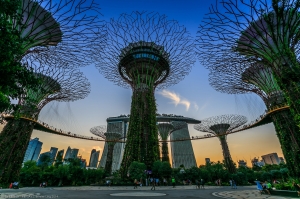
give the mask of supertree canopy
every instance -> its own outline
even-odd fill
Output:
[[[20,32],[20,36],[23,40],[20,46],[23,52],[23,61],[30,59],[39,59],[48,62],[56,62],[57,59],[66,61],[66,62],[81,66],[92,62],[92,49],[105,43],[105,32],[102,23],[98,18],[98,14],[100,17],[100,9],[96,3],[83,0],[61,0],[53,2],[52,0],[21,0],[18,13],[21,18],[11,18],[12,28]]]
[[[229,172],[234,173],[235,173],[235,169],[236,169],[231,157],[230,153],[226,139],[227,137],[227,133],[240,126],[246,123],[247,122],[247,118],[245,116],[229,114],[230,115],[223,115],[212,117],[203,120],[202,119],[200,124],[198,124],[194,125],[194,128],[199,131],[206,132],[213,134],[218,137],[221,143],[223,154],[225,166],[228,170]]]
[[[279,109],[288,105],[283,94],[273,76],[271,69],[258,63],[246,67],[242,64],[232,65],[230,71],[211,71],[209,79],[211,85],[218,91],[232,94],[255,93],[261,97],[265,103],[268,111],[272,111],[271,118],[275,127],[276,131],[289,171],[292,176],[300,176],[300,171],[299,165],[300,159],[300,152],[299,148],[300,138],[300,133],[289,109]],[[223,64],[227,67],[229,63],[224,62]]]
[[[34,74],[40,79],[39,88],[33,89],[24,87],[26,95],[20,98],[19,103],[21,108],[20,113],[20,119],[9,120],[0,134],[0,183],[6,184],[13,181],[17,181],[24,157],[35,123],[42,108],[48,103],[52,101],[72,101],[84,98],[90,93],[90,85],[88,81],[80,71],[76,69],[67,69],[67,66],[50,66],[37,64],[34,66]]]
[[[175,131],[183,128],[187,125],[186,124],[185,122],[176,122],[172,121],[174,122],[160,122],[157,124],[158,132],[161,138],[162,142],[162,156],[161,160],[164,161],[169,162],[170,160],[169,158],[168,143],[167,141],[170,134]]]
[[[161,15],[157,13],[137,12],[133,12],[130,14],[122,14],[117,20],[113,19],[107,24],[107,29],[108,33],[107,42],[110,44],[98,58],[96,65],[101,73],[111,81],[120,86],[127,88],[131,88],[133,91],[130,118],[130,124],[127,135],[127,141],[121,167],[123,177],[127,174],[127,170],[132,161],[144,162],[149,169],[152,166],[153,162],[159,159],[159,153],[158,138],[156,122],[156,105],[154,95],[155,88],[163,88],[177,83],[181,80],[189,73],[194,62],[193,41],[187,30],[176,21],[167,19],[166,15]]]
[[[299,99],[300,93],[299,83],[300,77],[300,66],[298,61],[299,47],[299,32],[300,18],[299,11],[300,5],[299,1],[293,0],[272,0],[271,4],[264,0],[259,0],[255,1],[249,0],[245,1],[243,0],[233,1],[229,0],[227,1],[222,1],[211,7],[209,12],[203,21],[198,32],[197,47],[198,56],[201,62],[209,68],[219,68],[223,61],[231,61],[231,63],[242,63],[246,62],[255,63],[259,62],[266,66],[270,67],[277,82],[279,87],[285,95],[288,103],[290,106],[290,110],[298,126],[300,125],[300,103]]]
[[[105,171],[109,174],[111,173],[112,169],[113,155],[114,147],[116,143],[116,142],[120,141],[120,138],[122,138],[122,128],[120,128],[120,126],[116,124],[109,124],[108,127],[104,126],[97,126],[90,129],[90,132],[97,136],[98,136],[104,139],[108,145],[108,149],[106,162],[105,167]]]

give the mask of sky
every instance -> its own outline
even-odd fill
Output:
[[[155,94],[158,113],[174,114],[194,118],[199,120],[214,116],[226,114],[239,114],[247,116],[249,121],[255,120],[258,116],[264,112],[265,107],[261,99],[253,94],[249,95],[231,95],[217,92],[209,85],[208,78],[208,71],[197,60],[188,76],[182,81],[177,84],[162,90],[156,90]],[[52,102],[44,107],[39,117],[40,120],[63,130],[73,132],[77,134],[92,136],[89,131],[92,127],[100,125],[106,125],[106,118],[130,113],[131,96],[132,90],[122,88],[105,79],[93,65],[83,67],[79,69],[84,73],[91,83],[91,93],[84,99],[73,102],[66,103],[58,102]],[[186,27],[193,37],[195,37],[199,25],[205,14],[209,11],[209,7],[215,0],[210,1],[208,0],[137,0],[98,0],[103,16],[98,16],[104,20],[108,20],[112,18],[118,18],[120,14],[135,11],[152,11],[164,14],[171,20],[176,20],[182,25]],[[283,156],[274,128],[273,124],[268,124],[263,126],[230,135],[227,139],[232,158],[235,161],[243,159],[250,165],[250,159],[254,157],[259,157],[265,154],[277,152],[279,156]],[[42,148],[42,152],[50,151],[50,147],[55,147],[66,150],[68,146],[79,149],[79,154],[89,162],[90,157],[90,153],[92,149],[100,150],[100,157],[102,154],[104,143],[100,142],[77,139],[50,134],[34,130],[32,138],[38,137],[43,144]],[[209,158],[213,161],[222,161],[222,152],[219,140],[214,138],[191,141],[198,166],[205,163],[205,158]],[[193,125],[189,125],[189,128],[191,136],[208,134],[193,129]]]

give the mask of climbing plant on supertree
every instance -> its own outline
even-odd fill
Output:
[[[43,107],[48,103],[52,101],[73,101],[84,98],[90,93],[90,84],[81,72],[76,69],[68,69],[68,66],[58,66],[60,67],[43,65],[40,63],[30,67],[34,68],[34,74],[41,80],[38,88],[34,89],[23,87],[25,91],[25,96],[21,96],[19,100],[20,112],[20,118],[9,120],[0,134],[0,183],[6,186],[13,181],[17,181],[25,154],[34,126],[34,122],[38,120],[38,116]]]
[[[203,120],[202,119],[200,124],[198,124],[194,125],[194,129],[199,130],[197,131],[207,132],[212,134],[219,138],[221,145],[223,153],[225,167],[227,168],[230,173],[234,173],[236,172],[236,168],[232,160],[228,146],[226,139],[227,137],[227,133],[241,126],[247,122],[247,118],[245,116],[230,114],[228,115],[223,115],[212,117]]]
[[[113,157],[113,153],[115,144],[119,141],[122,136],[122,126],[121,128],[122,123],[116,124],[118,123],[109,123],[107,127],[103,125],[104,126],[97,126],[90,129],[90,132],[97,136],[98,136],[104,139],[108,146],[108,150],[107,155],[105,166],[105,171],[109,174],[111,174],[112,170]]]
[[[185,122],[178,122],[172,121],[174,122],[160,122],[157,124],[158,132],[161,138],[162,143],[161,150],[162,158],[161,156],[161,161],[165,161],[170,163],[169,153],[168,148],[168,143],[167,141],[170,134],[175,131],[183,128],[187,125],[186,124]]]
[[[230,70],[226,71],[218,71],[212,70],[209,76],[209,82],[216,90],[224,93],[235,94],[254,93],[261,97],[265,104],[268,112],[271,112],[270,117],[270,121],[274,124],[279,141],[291,176],[300,176],[300,169],[299,165],[300,161],[300,152],[299,148],[300,140],[300,133],[291,113],[286,100],[276,81],[270,68],[258,63],[254,63],[250,64],[246,63],[234,64],[230,64],[230,62],[223,62],[225,68],[226,67],[230,66]]]
[[[197,34],[197,51],[199,59],[203,63],[209,68],[218,68],[219,64],[225,60],[237,63],[246,62],[259,62],[271,68],[272,72],[290,107],[290,111],[298,127],[300,128],[300,83],[300,66],[298,61],[299,51],[299,35],[300,17],[299,13],[300,3],[298,0],[273,0],[269,2],[264,0],[259,0],[255,1],[249,0],[246,1],[242,0],[233,1],[220,1],[210,8],[210,12],[206,16],[201,25]]]
[[[168,20],[166,16],[157,13],[139,12],[133,12],[130,14],[122,14],[117,20],[113,19],[108,23],[106,28],[108,32],[107,42],[110,44],[105,49],[100,56],[96,57],[96,65],[99,70],[104,76],[118,85],[133,89],[129,126],[124,154],[121,166],[121,172],[123,177],[127,175],[128,168],[132,161],[136,161],[145,163],[148,170],[159,157],[158,136],[156,122],[156,104],[154,94],[156,88],[161,89],[177,83],[181,80],[189,73],[191,68],[194,63],[193,41],[190,35],[183,26],[180,26],[178,22],[173,20]]]

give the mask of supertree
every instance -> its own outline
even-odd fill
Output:
[[[170,162],[169,155],[168,147],[168,143],[167,141],[170,134],[175,131],[183,128],[187,125],[186,124],[185,122],[176,122],[172,121],[174,122],[160,122],[157,124],[158,132],[161,138],[162,142],[162,146],[161,148],[162,152],[162,156],[161,160],[163,161]]]
[[[99,57],[96,65],[101,73],[108,79],[118,85],[133,90],[129,126],[124,155],[121,165],[121,171],[123,176],[127,175],[127,170],[132,161],[144,162],[149,170],[154,162],[159,159],[159,155],[158,136],[156,122],[156,104],[154,94],[156,88],[161,89],[177,83],[181,80],[190,72],[191,68],[195,61],[193,40],[187,30],[176,21],[167,19],[166,15],[161,15],[157,13],[139,12],[133,12],[130,14],[122,14],[117,20],[113,19],[107,24],[107,28],[108,33],[107,42],[110,44]]]
[[[107,143],[108,147],[107,157],[105,165],[105,171],[109,174],[111,174],[112,169],[113,153],[115,144],[122,138],[122,128],[120,128],[120,126],[116,124],[109,124],[107,127],[103,125],[104,126],[97,126],[90,129],[90,132],[97,136],[101,137],[101,138],[105,139],[106,143]]]
[[[19,118],[8,121],[0,134],[0,183],[6,184],[18,179],[19,174],[27,147],[34,127],[34,122],[38,120],[38,116],[43,107],[51,101],[73,101],[84,98],[90,93],[90,85],[88,81],[80,71],[76,69],[66,69],[69,67],[43,65],[38,63],[34,66],[34,73],[40,80],[38,88],[33,89],[24,87],[26,95],[21,97],[19,101],[19,104],[21,108]],[[24,121],[22,117],[29,119]]]
[[[199,131],[211,133],[217,137],[218,137],[221,143],[223,154],[225,167],[227,168],[230,173],[235,173],[236,169],[231,157],[230,153],[226,139],[227,137],[227,133],[240,126],[246,123],[247,122],[247,118],[245,116],[230,114],[226,115],[223,115],[212,117],[203,120],[202,119],[200,124],[198,124],[194,125],[194,128]]]
[[[291,113],[289,109],[283,109],[279,111],[273,111],[276,109],[287,106],[287,102],[274,77],[271,69],[259,63],[254,63],[249,66],[243,66],[246,64],[239,64],[231,65],[230,71],[211,71],[209,79],[210,83],[216,90],[224,93],[235,94],[254,93],[260,96],[264,102],[267,108],[267,111],[272,111],[271,118],[275,127],[276,131],[289,171],[292,176],[300,176],[300,170],[299,166],[300,158],[300,152],[299,148],[300,138],[300,133]],[[224,66],[228,67],[231,63],[223,62]]]
[[[82,66],[92,62],[92,52],[95,46],[102,47],[105,43],[105,30],[103,29],[103,25],[98,16],[101,16],[100,9],[98,5],[94,1],[88,2],[85,0],[60,0],[56,1],[50,0],[21,0],[17,16],[10,19],[12,27],[12,29],[19,31],[22,41],[20,44],[20,49],[22,49],[22,57],[18,58],[26,62],[27,59],[37,59],[48,63],[51,62],[56,64],[57,60],[68,62],[70,66]]]
[[[206,16],[201,25],[197,34],[197,51],[200,61],[209,68],[218,68],[223,61],[231,60],[231,63],[251,62],[260,63],[271,68],[274,76],[280,88],[286,96],[287,101],[290,106],[290,110],[298,127],[300,124],[300,103],[299,99],[300,93],[299,85],[300,71],[300,66],[298,61],[299,47],[299,34],[300,16],[299,14],[300,2],[296,0],[274,0],[270,1],[262,0],[230,0],[226,1],[219,1],[215,6],[211,6],[210,11]]]

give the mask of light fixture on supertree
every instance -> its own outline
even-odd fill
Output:
[[[199,130],[197,131],[207,132],[212,134],[219,138],[221,145],[223,153],[225,167],[227,168],[230,173],[234,173],[236,172],[236,168],[232,160],[228,146],[226,139],[227,137],[227,133],[241,126],[247,122],[247,118],[245,116],[230,114],[226,115],[223,115],[212,117],[205,119],[201,120],[201,123],[199,124],[194,125],[194,129]]]
[[[73,101],[85,98],[90,92],[90,83],[78,69],[68,69],[68,66],[52,66],[44,65],[39,63],[30,66],[34,69],[34,73],[40,80],[38,88],[33,89],[24,87],[26,95],[21,97],[19,100],[20,110],[16,119],[9,120],[0,134],[0,183],[9,183],[18,179],[18,178],[27,147],[36,121],[38,120],[38,116],[43,107],[48,103],[52,101],[59,101],[63,102],[68,101]]]
[[[162,156],[161,160],[163,161],[170,162],[169,155],[168,146],[168,142],[167,142],[169,135],[173,132],[177,130],[179,130],[187,126],[185,122],[178,122],[174,121],[172,122],[160,122],[157,124],[158,132],[162,141],[162,145],[161,150]]]
[[[159,160],[159,152],[158,137],[156,123],[156,106],[154,94],[156,88],[161,89],[177,83],[183,79],[190,71],[195,61],[193,40],[187,30],[175,20],[168,20],[166,16],[157,13],[139,12],[133,12],[130,14],[122,14],[117,20],[113,19],[108,23],[106,28],[108,32],[107,41],[110,45],[105,48],[103,53],[98,57],[96,65],[101,73],[108,79],[118,85],[127,88],[131,88],[133,91],[129,126],[123,160],[121,166],[121,172],[123,176],[126,176],[129,165],[134,161],[144,162],[149,170],[152,166],[153,162]]]
[[[230,71],[218,71],[212,70],[209,76],[210,85],[216,90],[224,93],[235,94],[254,93],[260,96],[266,105],[268,112],[271,112],[270,117],[275,127],[276,133],[279,139],[284,156],[291,176],[300,176],[300,167],[298,166],[300,161],[300,149],[299,151],[300,136],[298,128],[289,109],[281,109],[284,107],[288,106],[283,93],[280,89],[274,77],[271,69],[259,63],[253,63],[250,65],[241,64],[229,65],[231,64],[223,61],[224,67],[228,67],[230,65]]]
[[[54,64],[56,64],[57,60],[68,62],[70,66],[83,66],[92,63],[92,52],[96,45],[98,51],[105,45],[105,32],[103,23],[98,19],[101,15],[99,6],[94,1],[88,2],[84,0],[59,0],[55,2],[51,0],[41,0],[37,1],[33,0],[21,0],[18,11],[19,17],[12,18],[11,20],[12,29],[19,31],[22,42],[20,46],[24,54],[20,58],[24,63],[29,59]]]
[[[210,12],[206,16],[201,25],[197,34],[198,39],[196,43],[198,56],[201,62],[208,68],[218,68],[223,61],[232,61],[230,63],[259,62],[271,68],[275,78],[280,88],[284,93],[295,121],[299,127],[300,121],[300,101],[298,100],[300,95],[300,65],[298,60],[299,54],[299,38],[300,16],[299,14],[300,2],[295,0],[286,0],[282,1],[276,0],[272,0],[271,4],[265,0],[251,1],[238,0],[236,1],[220,1],[210,8]]]
[[[117,142],[119,142],[122,137],[122,129],[119,125],[111,123],[109,123],[107,127],[105,125],[99,126],[94,127],[90,129],[90,131],[91,133],[104,139],[108,146],[108,150],[107,155],[105,166],[105,171],[109,174],[111,174],[112,169],[113,155],[114,147]]]

